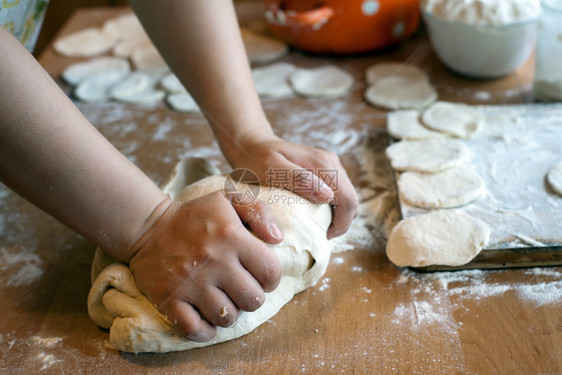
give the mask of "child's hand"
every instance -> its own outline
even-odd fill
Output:
[[[357,212],[358,200],[356,193],[337,155],[331,152],[319,149],[287,142],[273,135],[264,135],[249,133],[237,145],[236,152],[225,153],[234,168],[248,168],[257,174],[262,184],[288,189],[315,203],[329,203],[334,207],[333,218],[327,234],[331,238],[339,236],[346,232]]]
[[[246,205],[232,204],[223,191],[218,191],[188,202],[172,202],[146,234],[137,242],[138,250],[129,263],[138,287],[168,319],[178,332],[193,341],[203,342],[211,340],[216,334],[216,326],[230,327],[237,319],[239,310],[253,311],[259,308],[265,300],[264,293],[274,290],[280,281],[281,266],[276,256],[267,246],[248,231],[244,225],[248,225],[258,237],[269,243],[278,243],[282,241],[282,234],[268,205],[258,200]]]

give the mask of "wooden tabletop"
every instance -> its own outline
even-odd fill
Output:
[[[398,208],[387,163],[382,154],[385,145],[384,112],[363,103],[364,69],[378,61],[395,60],[414,62],[427,72],[443,100],[483,104],[502,104],[531,102],[532,59],[515,73],[495,81],[470,81],[447,70],[436,58],[422,29],[405,44],[382,52],[353,57],[313,56],[294,51],[280,59],[306,68],[331,63],[350,71],[356,80],[351,93],[341,98],[264,100],[264,107],[277,132],[288,140],[329,148],[339,153],[355,185],[371,195],[363,195],[364,215],[353,228],[359,234],[354,249],[333,255],[327,271],[317,285],[296,296],[276,316],[245,337],[216,346],[168,354],[127,354],[112,349],[108,342],[108,332],[98,328],[87,315],[86,300],[90,285],[90,268],[95,246],[55,221],[0,185],[0,299],[2,306],[0,325],[0,373],[5,374],[276,374],[558,374],[562,372],[562,267],[445,273],[422,273],[394,267],[385,256],[384,227]],[[113,103],[76,105],[113,144],[157,182],[162,181],[180,157],[199,156],[211,159],[222,169],[228,171],[203,117],[198,114],[179,114],[163,104],[147,107]],[[89,26],[100,26],[104,20],[130,10],[122,8],[96,8],[77,11],[62,30],[61,35]],[[57,81],[64,66],[77,61],[55,54],[50,46],[38,60]],[[259,2],[237,4],[241,23],[254,28],[263,24]]]

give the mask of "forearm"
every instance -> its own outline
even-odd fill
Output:
[[[164,194],[139,170],[112,146],[85,118],[27,51],[4,29],[0,28],[0,123],[0,180],[24,197],[82,235],[98,244],[118,259],[127,261],[131,254],[125,254],[124,249],[133,243],[140,229],[153,211],[165,198]]]
[[[188,89],[204,112],[227,159],[239,151],[239,140],[251,132],[254,135],[272,135],[272,131],[263,111],[254,87],[247,57],[245,52],[232,2],[228,0],[166,0],[158,2],[143,0],[132,0],[131,4],[149,34],[172,69]]]

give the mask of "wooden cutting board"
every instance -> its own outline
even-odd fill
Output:
[[[430,271],[480,268],[484,269],[558,265],[562,265],[562,198],[549,187],[545,177],[549,169],[562,159],[562,104],[531,104],[523,105],[481,106],[475,107],[484,115],[484,125],[481,131],[471,139],[463,140],[473,153],[473,159],[467,164],[486,181],[487,194],[470,204],[459,209],[487,223],[491,231],[490,243],[470,263],[456,267],[434,265],[417,269]],[[412,207],[400,199],[401,215],[406,218],[426,213],[430,210]]]

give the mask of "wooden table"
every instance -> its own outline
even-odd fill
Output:
[[[245,337],[212,347],[170,354],[123,354],[109,347],[107,332],[98,328],[87,315],[86,300],[90,285],[89,272],[95,246],[59,224],[2,186],[0,190],[0,297],[3,317],[0,321],[0,373],[5,374],[219,374],[293,374],[298,373],[397,374],[562,374],[562,293],[561,267],[427,274],[396,268],[385,257],[383,225],[375,221],[367,239],[357,243],[354,250],[334,254],[326,274],[317,285],[298,295],[272,319]],[[381,176],[389,170],[381,153],[385,146],[384,113],[363,102],[365,67],[383,60],[407,60],[425,69],[443,100],[485,104],[521,103],[531,101],[532,59],[512,75],[493,81],[472,81],[453,74],[437,60],[422,30],[406,43],[386,51],[355,57],[332,58],[292,52],[281,60],[305,67],[333,63],[352,73],[356,82],[351,93],[344,98],[264,100],[265,110],[278,132],[289,140],[327,147],[342,153],[342,159],[356,186],[369,189],[376,196],[371,205],[386,202],[371,214],[382,211],[395,212],[395,195],[387,177],[365,179],[374,172],[363,170],[370,165]],[[225,171],[226,167],[202,115],[175,113],[163,104],[147,107],[110,103],[95,105],[77,104],[89,119],[107,138],[158,183],[182,156],[202,156],[211,159]],[[89,26],[100,26],[104,20],[130,10],[119,7],[77,11],[60,33],[65,34]],[[41,63],[56,80],[64,67],[75,60],[55,55],[51,45],[40,58]],[[259,3],[238,3],[241,24],[255,27],[261,22]]]

